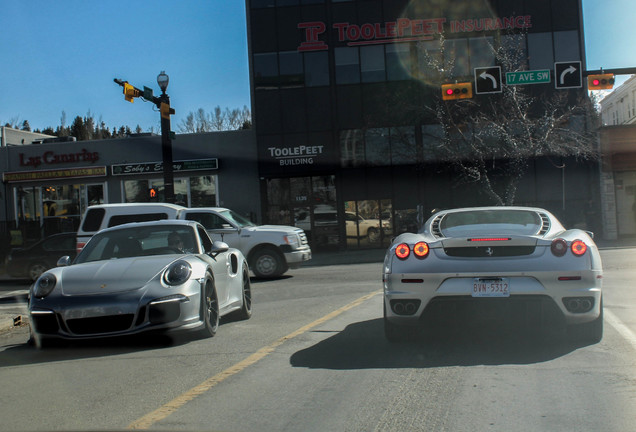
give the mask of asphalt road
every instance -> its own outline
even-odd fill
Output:
[[[254,314],[249,321],[223,322],[215,338],[203,340],[191,338],[169,339],[140,337],[85,343],[74,343],[39,351],[27,345],[28,329],[22,326],[0,336],[0,430],[118,430],[131,428],[164,430],[339,431],[625,431],[636,430],[636,291],[633,287],[636,280],[636,249],[615,249],[602,251],[605,268],[605,336],[600,343],[588,346],[525,332],[519,335],[504,326],[498,329],[465,326],[401,344],[389,344],[383,337],[380,285],[381,263],[304,267],[279,280],[253,282]],[[1,296],[14,288],[4,286]]]

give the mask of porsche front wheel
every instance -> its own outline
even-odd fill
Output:
[[[204,325],[202,332],[205,337],[213,337],[216,333],[218,329],[220,319],[218,298],[213,280],[208,279],[205,284],[202,303],[202,318]]]

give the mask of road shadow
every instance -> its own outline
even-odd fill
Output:
[[[545,332],[539,333],[526,329],[475,327],[458,327],[450,329],[437,329],[431,334],[414,334],[409,340],[398,343],[390,343],[384,336],[383,319],[376,319],[349,325],[341,332],[320,342],[313,346],[295,353],[290,357],[290,364],[294,367],[341,370],[379,368],[423,368],[457,366],[526,364],[546,362],[563,356],[585,345],[567,340],[563,334],[558,332]]]
[[[23,336],[23,342],[10,345],[4,345],[6,348],[0,352],[0,367],[19,366],[62,361],[86,359],[123,355],[133,353],[171,348],[206,339],[194,332],[176,332],[168,333],[151,331],[133,335],[100,338],[85,340],[55,340],[42,349],[36,348],[29,340],[29,334],[28,327],[20,331]],[[233,320],[229,317],[222,317],[220,324],[219,332],[223,331],[222,327]],[[2,346],[2,337],[8,337],[0,334],[0,346]]]

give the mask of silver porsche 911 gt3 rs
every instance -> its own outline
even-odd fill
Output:
[[[405,233],[394,239],[385,256],[383,268],[385,335],[390,340],[399,340],[407,336],[413,326],[430,327],[435,323],[446,323],[468,318],[492,320],[514,318],[548,330],[552,327],[566,325],[569,333],[575,338],[595,342],[601,341],[603,330],[602,297],[602,262],[596,245],[588,232],[577,229],[566,230],[553,214],[540,208],[518,207],[480,207],[440,211],[429,218],[418,234]]]
[[[242,253],[222,242],[212,242],[202,225],[192,221],[166,220],[127,224],[103,230],[93,236],[71,264],[69,257],[63,257],[55,268],[44,273],[30,288],[28,309],[33,342],[39,347],[50,339],[84,339],[132,334],[147,331],[197,330],[204,336],[213,336],[217,331],[220,317],[233,312],[238,318],[245,319],[251,317],[251,296],[248,264]]]

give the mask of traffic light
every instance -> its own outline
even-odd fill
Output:
[[[153,187],[149,189],[148,194],[149,198],[152,200],[156,200],[158,197],[158,192],[156,188]]]
[[[443,100],[452,100],[472,98],[473,97],[472,84],[471,82],[461,82],[463,83],[447,84],[442,84],[442,94]]]
[[[169,119],[171,114],[172,115],[176,113],[174,109],[170,107],[169,103],[161,102],[160,105],[160,109],[161,117],[165,119]]]
[[[123,85],[124,89],[123,92],[125,96],[126,101],[133,103],[133,98],[141,96],[141,92],[133,86],[126,82],[124,82]]]
[[[606,74],[602,74],[590,75],[587,77],[588,85],[588,90],[595,90],[612,89],[615,81],[613,74],[610,73]]]

